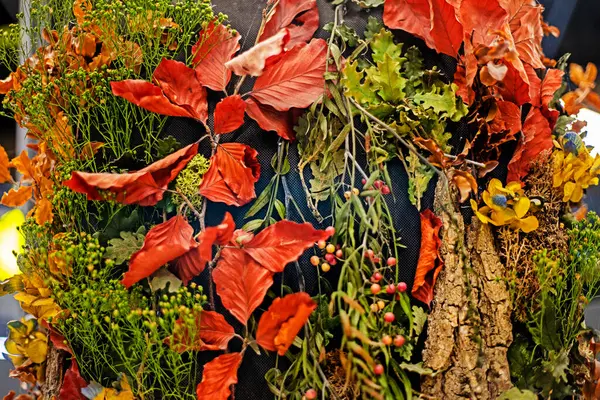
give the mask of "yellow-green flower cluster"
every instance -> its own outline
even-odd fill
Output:
[[[203,176],[208,170],[211,162],[202,155],[198,154],[187,164],[186,168],[181,171],[176,179],[176,189],[187,197],[194,207],[201,208],[202,196],[199,195],[199,187],[202,182]],[[174,201],[176,204],[180,204],[184,201],[178,196],[174,196]]]
[[[477,202],[471,199],[471,206],[479,220],[485,224],[489,223],[495,226],[499,226],[510,225],[513,229],[522,231],[528,233],[538,228],[539,222],[535,216],[526,216],[530,209],[531,205],[531,201],[525,195],[520,183],[516,182],[508,183],[505,188],[499,179],[492,179],[488,185],[487,189],[482,196],[485,206],[479,209]]]

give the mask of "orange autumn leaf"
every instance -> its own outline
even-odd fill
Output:
[[[430,210],[426,210],[420,214],[421,222],[421,240],[420,255],[415,276],[412,292],[413,297],[429,305],[433,299],[433,293],[436,280],[443,266],[443,261],[439,253],[441,242],[439,235],[440,230],[442,226],[442,221]]]
[[[242,125],[244,121],[244,116],[247,105],[242,99],[240,95],[233,95],[225,98],[216,104],[214,115],[214,134],[220,134],[229,133],[234,131]]]
[[[284,297],[275,299],[269,308],[261,317],[258,326],[256,336],[257,343],[267,350],[273,351],[277,351],[280,356],[284,356],[288,349],[292,344],[298,333],[307,321],[312,312],[316,309],[317,305],[307,293],[301,292],[290,294]]]
[[[176,351],[181,352],[193,350],[195,351],[214,350],[226,350],[229,342],[235,335],[234,328],[227,323],[223,315],[213,311],[207,311],[203,310],[195,315],[196,326],[193,327],[191,332],[181,320],[177,320],[172,340],[168,338],[165,342],[173,341],[172,348]]]
[[[12,182],[12,177],[10,173],[9,168],[10,164],[8,156],[4,148],[5,147],[0,146],[0,183]]]
[[[231,393],[230,386],[238,382],[237,371],[241,363],[243,356],[241,353],[228,353],[217,357],[205,365],[202,375],[202,380],[197,387],[197,400],[227,400]]]
[[[4,194],[1,200],[2,204],[8,207],[19,207],[24,205],[27,201],[31,199],[32,195],[32,186],[22,186],[17,189],[11,188],[8,192]]]
[[[290,38],[289,43],[287,43],[286,50],[292,49],[296,45],[310,40],[319,27],[319,12],[316,0],[279,0],[275,8],[269,13],[269,17],[260,37],[261,42],[275,35],[283,29],[287,28],[289,32]]]
[[[585,69],[580,65],[573,63],[570,64],[569,73],[571,81],[575,84],[582,89],[593,89],[595,86],[595,82],[597,77],[598,71],[596,65],[592,63],[588,63]]]
[[[28,182],[33,180],[36,174],[26,150],[23,150],[20,155],[12,159],[9,166],[15,168],[22,176],[22,181],[26,181]]]
[[[33,211],[36,222],[39,225],[43,225],[47,222],[52,224],[53,218],[52,205],[49,199],[43,198],[36,201],[36,205]]]

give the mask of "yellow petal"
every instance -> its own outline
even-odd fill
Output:
[[[489,182],[488,187],[488,192],[489,190],[491,196],[495,195],[493,194],[498,194],[499,191],[503,189],[503,187],[502,183],[499,179],[495,178]]]
[[[15,294],[14,298],[18,301],[25,304],[26,305],[31,305],[31,303],[37,299],[37,297],[23,292],[18,292],[20,293]]]
[[[48,347],[46,341],[42,340],[32,340],[27,347],[27,354],[31,360],[35,363],[40,364],[45,361]]]
[[[511,182],[507,184],[506,189],[510,194],[514,196],[514,195],[520,191],[522,187],[520,182],[516,181],[515,182]]]
[[[583,189],[581,185],[578,185],[576,184],[571,196],[570,200],[575,203],[577,203],[581,201],[583,197]]]
[[[563,202],[567,202],[570,200],[575,189],[576,184],[573,182],[567,182],[564,186],[564,191]]]
[[[537,229],[539,225],[539,222],[535,216],[529,216],[529,217],[522,219],[519,220],[519,227],[523,232],[528,233],[533,231]]]
[[[530,207],[530,200],[526,197],[520,197],[514,205],[513,208],[517,218],[521,218],[525,216],[525,215],[528,211]]]
[[[20,353],[17,343],[13,340],[9,340],[11,339],[5,341],[5,349],[9,354],[13,354],[15,355]]]

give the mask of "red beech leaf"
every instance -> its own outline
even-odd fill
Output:
[[[314,246],[315,242],[329,238],[330,234],[323,230],[317,230],[309,223],[298,223],[286,220],[282,220],[266,228],[258,234],[250,241],[243,245],[243,250],[253,258],[257,262],[265,268],[274,273],[278,273],[283,271],[288,263],[295,261],[303,254],[305,250]]]
[[[433,49],[440,53],[448,54],[453,57],[457,56],[463,40],[463,27],[456,17],[456,11],[454,6],[449,4],[447,0],[429,0],[431,7],[431,24],[430,35],[433,41],[434,45]]]
[[[521,74],[513,64],[507,63],[507,73],[503,81],[498,83],[498,88],[503,100],[512,102],[518,105],[522,105],[531,102],[529,82],[524,80]]]
[[[290,294],[284,297],[275,299],[266,312],[262,314],[257,328],[256,337],[257,343],[267,350],[273,351],[277,351],[280,356],[284,355],[292,344],[299,331],[307,321],[311,313],[316,309],[317,305],[307,293],[302,292]]]
[[[164,342],[168,344],[172,342],[172,349],[181,353],[187,351],[226,350],[229,342],[235,335],[235,330],[226,321],[223,315],[213,311],[200,311],[195,316],[196,326],[192,328],[192,332],[189,332],[181,320],[177,320],[172,339],[168,337]]]
[[[254,77],[261,76],[265,67],[274,63],[276,57],[283,53],[286,45],[289,41],[290,37],[289,30],[284,28],[279,32],[265,40],[260,42],[245,52],[237,56],[224,65],[239,76],[249,75]]]
[[[512,102],[506,101],[499,101],[496,103],[497,107],[497,112],[494,119],[490,124],[490,133],[498,133],[508,131],[507,136],[515,136],[521,129],[521,108]]]
[[[209,169],[205,175],[201,184],[199,193],[203,196],[212,201],[225,203],[229,205],[233,205],[240,206],[246,204],[257,196],[253,185],[258,181],[260,174],[260,165],[257,160],[257,151],[248,146],[240,143],[229,143],[218,146],[216,153],[211,159],[211,164]]]
[[[125,273],[122,283],[128,288],[140,280],[149,276],[167,263],[183,255],[196,245],[193,239],[193,229],[184,217],[178,215],[161,224],[154,226],[147,234],[144,241],[143,247],[132,255],[129,262],[129,270]]]
[[[3,95],[7,94],[9,91],[13,89],[14,83],[13,76],[12,73],[9,77],[3,80],[0,80],[0,94]]]
[[[424,40],[427,46],[441,53],[456,57],[463,41],[463,28],[456,16],[456,8],[446,0],[394,0],[396,1],[385,1],[383,18],[385,25],[393,29],[402,29]]]
[[[73,355],[73,352],[65,342],[66,340],[64,336],[55,329],[53,325],[49,323],[45,320],[40,320],[40,324],[47,330],[49,334],[48,336],[52,343],[55,348],[62,350],[72,355]]]
[[[108,173],[100,173],[72,172],[71,178],[62,184],[77,192],[87,194],[88,200],[104,200],[108,198],[104,191],[116,194],[116,201],[125,204],[138,204],[144,206],[152,206],[161,200],[168,185],[197,153],[198,144],[194,143],[136,172],[120,174]]]
[[[532,108],[529,113],[523,125],[523,137],[517,146],[515,153],[508,166],[508,175],[507,182],[520,181],[528,174],[531,162],[535,161],[540,155],[540,154],[553,148],[552,130],[548,121],[538,108]]]
[[[548,107],[553,98],[555,94],[560,88],[562,85],[563,80],[564,72],[558,69],[548,69],[544,78],[541,85],[541,102],[543,106]]]
[[[214,244],[221,245],[225,245],[231,240],[235,226],[233,218],[229,212],[227,212],[221,224],[214,227],[208,227],[198,235],[197,240],[193,248],[183,255],[178,258],[173,264],[173,272],[186,284],[195,277],[199,275],[204,271],[206,264],[212,260],[212,247]]]
[[[440,256],[439,251],[441,244],[441,240],[439,236],[439,232],[442,226],[442,221],[430,210],[425,210],[420,214],[421,220],[421,240],[420,255],[415,276],[412,292],[413,297],[428,305],[433,301],[433,293],[436,280],[443,266],[443,261]]]
[[[324,75],[326,70],[327,44],[323,39],[314,39],[308,44],[300,44],[284,54],[277,63],[266,68],[264,72],[256,81],[252,93],[252,97],[263,105],[269,105],[279,111],[286,111],[292,108],[306,108],[317,100],[323,95]]]
[[[217,134],[221,134],[233,132],[243,124],[244,120],[244,115],[247,105],[242,99],[240,95],[232,95],[234,96],[229,96],[220,101],[216,106],[214,114],[214,132]]]
[[[208,116],[208,110],[207,93],[205,89],[196,78],[196,72],[181,62],[173,60],[163,59],[156,69],[153,74],[153,79],[158,85],[169,100],[173,103],[185,109],[195,119],[205,123]]]
[[[242,361],[243,355],[240,353],[229,353],[218,356],[204,366],[201,383],[197,387],[197,400],[227,400],[231,393],[230,387],[238,382],[237,371]]]
[[[474,46],[481,45],[487,46],[491,45],[496,36],[498,31],[505,31],[508,27],[508,13],[502,8],[497,0],[488,0],[484,1],[476,0],[462,0],[459,11],[459,17],[462,24],[467,35],[471,35]]]
[[[259,264],[242,249],[230,248],[225,247],[222,251],[221,256],[213,273],[213,280],[216,286],[216,292],[220,297],[224,307],[228,309],[235,318],[245,325],[253,312],[263,301],[267,291],[273,282],[273,273],[263,267]]]
[[[275,35],[283,29],[288,27],[290,34],[290,40],[287,45],[286,50],[293,48],[299,43],[308,42],[319,27],[319,14],[316,0],[280,0],[277,5],[266,24],[259,41],[263,41]]]
[[[542,82],[540,78],[539,78],[535,69],[529,65],[525,63],[525,69],[528,76],[529,84],[529,93],[530,99],[529,103],[535,107],[541,107],[541,88]]]
[[[87,398],[81,393],[81,389],[85,388],[89,385],[81,376],[74,358],[73,357],[71,366],[66,372],[64,376],[63,382],[58,396],[60,399],[79,400],[86,400]]]
[[[239,41],[241,37],[238,32],[234,33],[222,24],[216,24],[212,21],[200,32],[198,42],[192,47],[193,61],[198,81],[203,85],[215,91],[224,91],[231,78],[231,71],[224,66],[240,48]]]
[[[544,34],[542,24],[542,14],[543,8],[537,3],[520,0],[499,0],[500,5],[508,12],[510,29],[512,35],[515,43],[515,48],[519,54],[519,58],[536,69],[546,68],[542,61],[543,54],[541,44]]]
[[[193,118],[189,111],[184,108],[172,103],[165,95],[160,88],[147,81],[141,80],[125,80],[117,82],[111,82],[111,86],[113,94],[131,102],[151,112],[163,115],[178,117],[186,117]]]
[[[247,105],[246,112],[248,116],[257,122],[260,128],[266,131],[274,131],[281,137],[287,140],[295,140],[295,134],[293,128],[293,117],[290,111],[284,112],[275,110],[275,109],[269,106],[260,104],[250,97],[246,101]]]
[[[458,87],[457,92],[456,90],[457,95],[461,97],[464,102],[470,106],[474,103],[475,99],[475,93],[471,85],[467,84],[466,70],[465,66],[459,63],[457,66],[457,69],[454,76],[454,82]]]

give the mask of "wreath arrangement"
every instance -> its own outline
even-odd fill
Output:
[[[0,179],[16,184],[1,200],[10,208],[35,203],[21,229],[26,242],[17,260],[22,273],[2,282],[2,294],[12,293],[30,317],[10,322],[6,349],[16,368],[10,374],[25,383],[29,394],[9,393],[4,399],[235,399],[238,373],[250,353],[275,360],[264,378],[275,399],[348,399],[475,398],[480,399],[599,398],[596,334],[583,323],[583,308],[600,290],[600,219],[579,206],[587,188],[599,183],[600,161],[584,144],[585,123],[571,116],[582,107],[600,105],[594,86],[597,69],[544,58],[541,38],[559,33],[542,20],[542,7],[533,0],[334,0],[334,19],[323,27],[327,39],[313,38],[321,23],[316,0],[266,1],[254,45],[241,52],[241,35],[205,0],[31,0],[23,22],[6,33],[13,42],[29,43],[33,48],[1,47],[0,60],[14,70],[0,85],[5,112],[28,131],[30,149],[12,158],[0,147]],[[400,194],[420,211],[420,252],[414,282],[401,281],[403,240],[391,214]],[[246,116],[279,142],[270,165],[261,164],[257,150],[234,139]],[[344,22],[345,11],[356,4],[363,8],[383,8],[383,22],[372,16],[360,35]],[[216,203],[247,208],[242,226],[226,211],[220,224],[207,224],[207,206]],[[173,117],[199,132],[198,140],[185,145],[163,132]],[[454,77],[426,64],[422,51],[443,54],[456,61]],[[403,46],[395,34],[399,29],[420,38],[429,49]],[[310,264],[317,271],[317,290],[309,294],[302,269]],[[287,180],[298,174],[305,195],[302,201],[291,194]],[[266,166],[273,175],[260,193],[254,188]],[[397,169],[408,174],[409,187],[395,190]],[[15,69],[15,59],[29,57]]]

